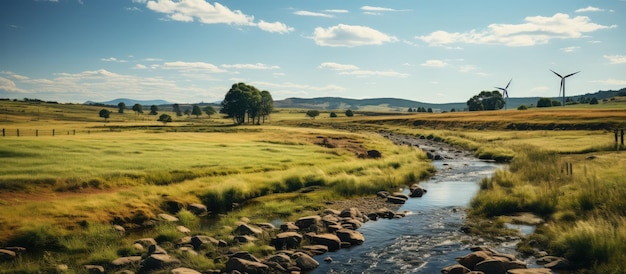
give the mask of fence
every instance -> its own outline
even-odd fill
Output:
[[[34,129],[12,129],[2,128],[1,136],[4,137],[36,136],[34,137],[43,136],[52,136],[67,135],[86,134],[90,134],[94,131],[90,130],[82,131],[78,131],[74,129],[48,129],[44,130]]]

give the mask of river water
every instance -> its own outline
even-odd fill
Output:
[[[321,255],[315,257],[321,264],[313,273],[440,273],[443,267],[456,264],[455,258],[469,253],[469,247],[476,245],[475,239],[460,231],[466,215],[465,211],[474,195],[478,192],[480,180],[493,174],[500,166],[493,163],[469,159],[464,156],[462,160],[451,160],[437,161],[433,163],[438,171],[436,176],[425,182],[419,184],[428,191],[422,198],[410,198],[399,210],[410,212],[405,218],[389,220],[385,219],[367,222],[358,230],[365,236],[365,242],[361,245]],[[331,263],[323,261],[328,257],[333,258]]]

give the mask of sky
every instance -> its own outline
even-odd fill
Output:
[[[175,103],[219,102],[234,83],[242,82],[270,92],[275,100],[290,98],[341,97],[357,99],[391,97],[431,103],[465,102],[474,95],[510,84],[508,91],[510,97],[555,97],[559,96],[560,80],[550,69],[562,75],[582,71],[566,79],[566,95],[579,95],[604,90],[616,90],[626,87],[626,0],[511,0],[440,0],[331,1],[325,0],[218,1],[194,0],[1,0],[0,5],[0,98],[33,98],[67,103],[100,102],[121,98],[145,100],[160,99]]]

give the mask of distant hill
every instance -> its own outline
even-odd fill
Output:
[[[100,102],[98,102],[88,101],[83,104],[90,105],[111,105],[116,106],[121,102],[125,102],[126,106],[131,107],[135,104],[148,105],[164,105],[171,104],[173,103],[163,100],[139,100],[124,98],[119,98],[110,101]]]

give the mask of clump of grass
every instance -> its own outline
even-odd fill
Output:
[[[181,209],[177,214],[178,219],[180,224],[190,229],[191,230],[195,230],[200,228],[200,221],[198,217],[194,214],[186,209]]]
[[[500,163],[509,162],[514,158],[516,154],[513,150],[505,148],[499,147],[493,147],[481,146],[474,154],[477,158],[485,160],[493,160]]]

